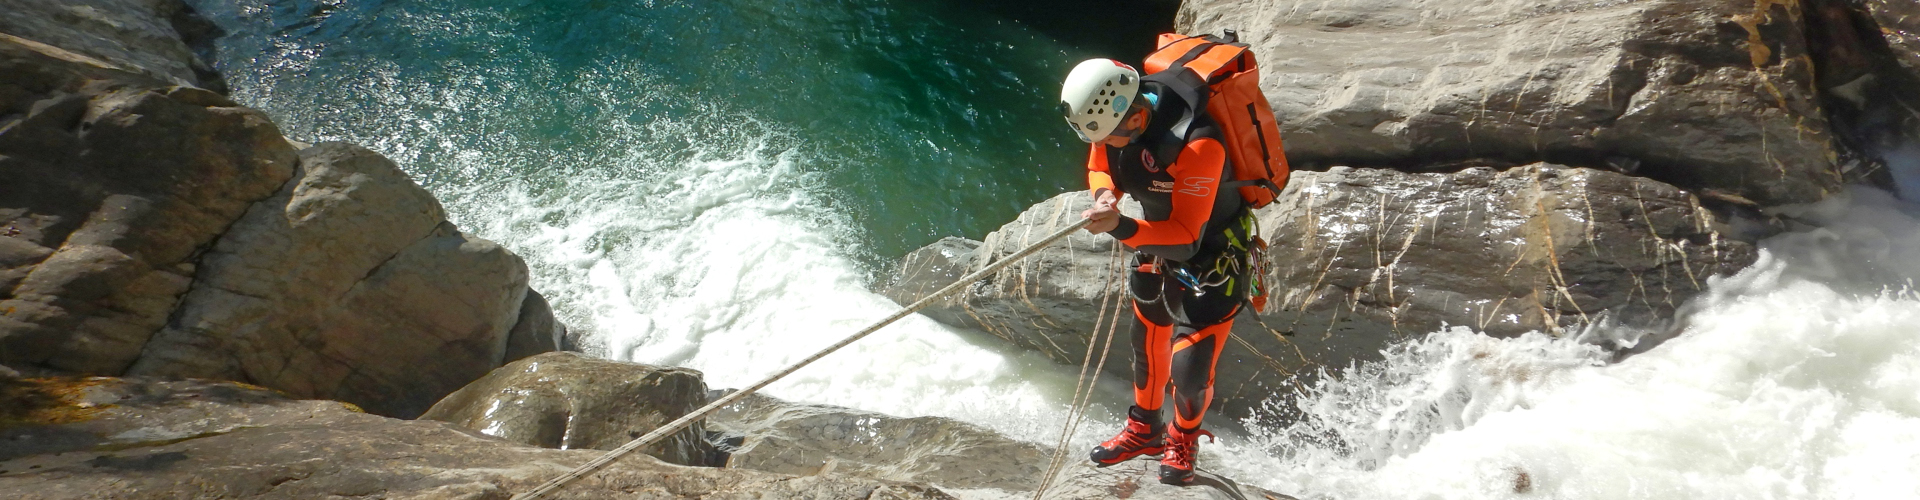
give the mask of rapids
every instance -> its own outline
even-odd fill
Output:
[[[1031,204],[1078,185],[1081,148],[1058,123],[1046,94],[1070,62],[1099,52],[979,10],[910,0],[657,2],[452,0],[194,0],[227,30],[217,63],[242,103],[265,110],[295,139],[359,142],[396,160],[445,203],[455,222],[526,257],[539,288],[596,355],[701,369],[716,389],[747,384],[894,311],[898,306],[868,290],[893,259],[942,236],[981,237]],[[1285,428],[1251,427],[1205,448],[1200,464],[1250,483],[1308,498],[1920,498],[1920,300],[1911,287],[1920,270],[1920,208],[1862,187],[1819,204],[1782,210],[1801,227],[1765,241],[1761,262],[1733,277],[1716,278],[1674,323],[1681,335],[1648,352],[1615,362],[1603,345],[1632,345],[1646,332],[1596,327],[1578,338],[1487,338],[1457,326],[1393,349],[1385,360],[1330,378],[1300,404],[1307,418]],[[1056,440],[1078,371],[918,317],[912,317],[769,388],[774,396],[909,416],[938,415],[974,422],[1035,443]],[[1106,437],[1125,408],[1125,382],[1107,381],[1073,452]]]

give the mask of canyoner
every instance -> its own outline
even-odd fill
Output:
[[[1252,52],[1229,30],[1222,36],[1160,35],[1158,49],[1145,58],[1146,76],[1124,62],[1096,58],[1076,65],[1064,82],[1059,105],[1064,116],[1081,140],[1091,144],[1086,169],[1093,206],[1084,212],[1089,233],[1108,234],[1134,251],[1127,282],[1136,320],[1132,329],[1134,402],[1122,431],[1090,452],[1090,459],[1102,467],[1145,455],[1160,455],[1159,481],[1177,486],[1194,483],[1198,438],[1213,435],[1200,427],[1213,398],[1215,367],[1237,314],[1264,302],[1259,269],[1266,243],[1259,238],[1251,210],[1268,204],[1280,193],[1288,171],[1271,107],[1258,88],[1258,68]],[[1142,204],[1142,218],[1120,215],[1117,201],[1124,193]],[[1164,423],[1161,412],[1171,383],[1173,421]]]

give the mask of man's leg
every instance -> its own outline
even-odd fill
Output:
[[[1187,310],[1203,321],[1198,328],[1183,325],[1176,328],[1176,335],[1171,346],[1171,381],[1173,388],[1174,423],[1167,430],[1166,445],[1161,463],[1160,478],[1162,483],[1183,485],[1192,482],[1198,437],[1211,435],[1200,427],[1213,398],[1216,366],[1231,329],[1233,316],[1239,311],[1238,299],[1224,294],[1196,297]]]
[[[1157,455],[1162,452],[1164,427],[1161,412],[1171,373],[1171,339],[1175,321],[1167,307],[1164,276],[1151,266],[1142,264],[1143,256],[1135,255],[1134,268],[1129,277],[1129,288],[1132,295],[1135,321],[1132,329],[1135,403],[1129,410],[1125,428],[1114,438],[1093,449],[1091,459],[1101,466],[1119,463],[1141,455]]]

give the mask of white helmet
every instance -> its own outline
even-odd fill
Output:
[[[1079,64],[1068,75],[1062,89],[1060,107],[1063,115],[1083,141],[1091,143],[1104,139],[1119,125],[1136,96],[1139,74],[1134,68],[1113,59],[1090,59]]]

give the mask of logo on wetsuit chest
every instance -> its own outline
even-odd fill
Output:
[[[1176,183],[1172,181],[1156,181],[1151,181],[1150,191],[1154,192],[1167,193],[1173,192]]]
[[[1147,149],[1142,149],[1140,153],[1142,164],[1146,170],[1152,173],[1156,173],[1160,172],[1155,159],[1151,153]]]

